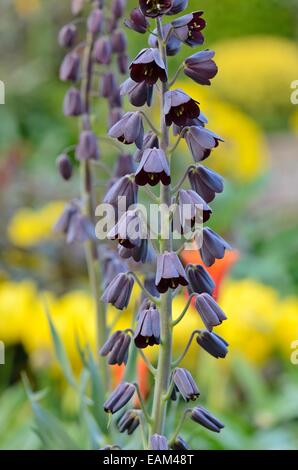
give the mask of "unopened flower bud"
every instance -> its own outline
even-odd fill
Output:
[[[78,80],[79,76],[80,68],[80,56],[75,52],[69,52],[65,57],[60,67],[60,73],[59,71],[60,79],[60,80],[65,81],[69,80],[74,82]]]
[[[59,172],[63,179],[68,180],[71,178],[72,174],[73,167],[69,157],[67,154],[62,154],[57,157],[57,161],[56,161]]]
[[[105,37],[100,37],[100,38],[96,40],[94,47],[94,57],[97,63],[107,65],[109,64],[111,60],[112,50],[112,46],[109,38]]]
[[[126,405],[131,399],[135,392],[135,386],[127,382],[124,382],[119,384],[116,388],[111,394],[108,400],[104,404],[104,411],[110,413],[114,414]]]
[[[92,11],[88,17],[87,21],[87,25],[88,31],[92,33],[93,34],[97,34],[101,32],[103,24],[104,19],[102,10],[98,8]]]
[[[77,160],[82,160],[95,159],[95,160],[99,158],[99,149],[96,136],[95,135],[92,131],[82,131],[80,135],[80,138],[79,143],[76,148],[76,156]]]
[[[81,115],[83,111],[83,107],[81,97],[80,91],[76,88],[72,86],[67,92],[64,99],[63,105],[63,109],[64,115],[69,116],[77,116]]]
[[[58,41],[61,47],[64,47],[69,48],[73,46],[75,41],[77,30],[75,25],[73,24],[68,24],[64,26],[63,26],[60,31],[58,37]]]
[[[113,52],[118,53],[124,53],[126,50],[127,45],[127,41],[126,36],[123,31],[119,30],[117,30],[113,32],[111,40]]]

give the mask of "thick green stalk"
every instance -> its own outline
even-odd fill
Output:
[[[97,245],[94,240],[89,240],[84,243],[86,261],[87,265],[89,280],[96,311],[96,356],[98,357],[101,375],[105,387],[108,387],[108,371],[105,359],[98,355],[98,351],[106,340],[107,334],[106,313],[105,304],[100,300],[101,296],[101,283],[102,279],[101,266],[98,259]],[[94,35],[88,32],[86,46],[84,52],[82,67],[82,74],[81,95],[83,104],[84,112],[82,116],[82,129],[87,130],[91,129],[90,120],[90,96],[92,85],[92,70],[93,66],[92,59],[92,55],[94,44]],[[80,162],[81,186],[81,197],[83,205],[83,210],[90,220],[94,222],[95,206],[93,196],[92,167],[87,159]]]
[[[170,290],[166,293],[161,295],[161,299],[159,308],[160,312],[161,342],[159,349],[159,354],[157,370],[155,378],[155,384],[152,411],[152,422],[150,435],[155,433],[162,434],[164,431],[166,415],[167,402],[164,398],[167,392],[169,386],[171,371],[172,349],[172,294]],[[162,84],[160,105],[161,109],[160,118],[161,135],[160,142],[160,148],[168,155],[169,140],[168,129],[165,122],[164,107],[164,96],[168,88],[168,82]],[[160,18],[157,18],[157,25],[159,46],[161,57],[167,67],[166,49],[162,32],[162,24]],[[169,207],[171,204],[171,186],[165,186],[161,184],[160,195],[160,203],[165,204]],[[162,238],[160,242],[160,253],[167,251],[172,251],[172,238],[170,232],[170,220],[168,220],[169,232],[170,236]]]

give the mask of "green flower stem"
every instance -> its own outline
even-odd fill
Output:
[[[191,293],[193,294],[190,294],[187,302],[185,306],[185,307],[182,312],[177,319],[172,322],[172,326],[174,327],[175,326],[183,319],[189,308],[192,300],[197,294],[195,293]]]
[[[184,65],[184,61],[179,67],[174,75],[172,79],[169,83],[169,87],[172,87],[175,83],[181,72],[184,68],[185,64]]]
[[[147,297],[153,302],[156,304],[160,304],[160,300],[157,298],[151,295],[149,292],[142,283],[138,277],[134,272],[128,272],[127,274],[131,276],[132,276],[139,286],[144,293],[146,297]]]
[[[161,134],[159,130],[157,129],[156,128],[150,119],[145,112],[141,111],[140,112],[140,113],[144,118],[151,129],[157,136],[160,136]]]
[[[182,415],[178,423],[177,427],[175,431],[169,440],[169,446],[173,445],[183,425],[186,418],[192,411],[192,409],[188,408],[187,408]]]
[[[87,240],[84,245],[88,273],[90,285],[95,304],[96,314],[96,348],[98,352],[105,341],[107,336],[106,311],[105,304],[100,300],[101,296],[101,284],[102,280],[101,265],[98,259],[97,246],[94,240]],[[90,94],[92,83],[92,55],[95,39],[94,34],[88,33],[83,58],[82,68],[84,77],[81,84],[81,93],[84,110],[84,114],[82,117],[82,129],[91,129],[89,113],[90,113]],[[84,212],[87,217],[94,221],[95,206],[94,201],[92,175],[92,169],[89,161],[85,160],[80,163],[81,196]],[[96,355],[98,358],[101,376],[105,388],[108,388],[108,370],[106,362],[103,357]]]
[[[184,182],[188,176],[189,169],[190,170],[196,168],[194,165],[190,165],[186,170],[184,174],[178,182],[173,188],[172,191],[172,195],[176,194],[182,186]]]
[[[152,424],[150,428],[150,437],[155,433],[162,434],[164,433],[167,405],[168,402],[162,399],[167,393],[169,386],[171,372],[172,344],[172,295],[170,289],[167,293],[161,294],[160,307],[160,315],[161,343],[159,349],[159,353],[157,371],[155,378],[155,383],[152,410]],[[168,83],[164,82],[160,92],[161,98],[160,102],[161,114],[160,112],[161,130],[160,146],[168,157],[169,136],[168,129],[166,125],[164,111],[164,96],[168,89]],[[157,18],[157,24],[158,38],[160,53],[167,69],[167,64],[166,49],[162,32],[162,23],[160,18]],[[171,205],[171,186],[165,186],[161,184],[160,193],[160,200],[161,204]],[[160,253],[172,250],[172,238],[160,238]],[[170,220],[168,222],[170,227]]]
[[[142,412],[144,417],[148,424],[151,424],[151,420],[152,421],[146,409],[146,407],[142,396],[140,390],[138,383],[135,382],[134,384],[136,389],[137,394],[139,399]]]
[[[188,351],[191,345],[194,338],[197,334],[200,334],[200,331],[198,330],[194,330],[191,335],[187,344],[183,352],[178,358],[178,359],[173,362],[172,365],[173,368],[177,367],[184,358]]]

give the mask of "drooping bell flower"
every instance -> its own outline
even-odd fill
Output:
[[[132,174],[135,170],[135,163],[131,154],[122,154],[118,157],[114,170],[114,177],[116,178],[120,178],[128,174]]]
[[[106,303],[110,303],[114,306],[120,310],[124,309],[128,306],[132,290],[134,283],[134,279],[129,274],[125,273],[119,273],[106,288],[101,298],[102,301]]]
[[[170,15],[175,15],[181,12],[187,8],[188,4],[188,0],[172,0],[172,6],[170,10],[165,14]]]
[[[215,62],[212,60],[215,54],[214,51],[209,50],[205,50],[196,53],[186,59],[184,63],[185,63],[184,71],[185,75],[186,75],[192,79],[197,83],[203,85],[211,85],[211,79],[215,77],[218,71],[218,68]]]
[[[167,81],[167,74],[163,60],[161,58],[159,50],[155,48],[148,48],[142,50],[133,61],[130,66],[130,75],[131,79],[138,83],[141,82],[145,82],[149,85],[154,85],[159,79],[163,82]]]
[[[95,61],[100,64],[106,65],[110,64],[112,55],[112,47],[110,39],[106,37],[101,37],[96,40],[96,41],[94,45],[94,53],[93,51]]]
[[[191,419],[202,426],[211,431],[219,433],[224,427],[224,425],[207,410],[201,406],[199,406],[194,408],[191,415]]]
[[[198,388],[191,374],[187,369],[181,368],[176,368],[173,373],[173,382],[176,389],[181,395],[185,401],[195,400],[199,397],[200,393]]]
[[[159,345],[160,343],[160,315],[155,305],[151,301],[148,306],[145,300],[145,307],[141,309],[138,320],[137,325],[134,336],[134,341],[137,348],[143,349],[148,346]]]
[[[109,131],[109,136],[117,139],[121,142],[128,145],[134,143],[140,150],[142,147],[144,134],[144,130],[142,118],[141,114],[138,112],[127,112]]]
[[[181,17],[172,21],[172,25],[174,29],[174,32],[179,40],[192,47],[195,46],[200,45],[204,43],[204,37],[201,31],[205,28],[206,24],[205,20],[202,18],[203,12],[199,11],[188,14]]]
[[[128,359],[128,355],[131,339],[130,335],[123,331],[118,330],[112,334],[108,339],[103,346],[100,351],[100,356],[108,356],[108,364],[113,365],[118,364],[119,366],[122,364],[126,364]]]
[[[73,167],[70,159],[68,155],[66,154],[62,154],[60,155],[59,155],[56,162],[58,170],[60,174],[64,180],[68,180],[70,179],[72,175]]]
[[[186,234],[194,228],[210,219],[212,212],[211,208],[207,204],[195,191],[191,190],[185,190],[181,189],[178,194],[179,196],[179,203],[178,207],[179,221],[182,233]],[[173,220],[176,222],[176,219]]]
[[[213,328],[221,324],[226,318],[225,314],[215,300],[207,293],[203,293],[198,295],[197,296],[195,302],[195,306],[200,316],[208,331],[212,331]]]
[[[160,293],[165,293],[169,288],[176,289],[178,285],[187,286],[188,284],[187,277],[183,266],[179,258],[176,253],[172,252],[165,252],[159,255],[157,259],[157,266],[155,282],[157,289]]]
[[[134,158],[136,162],[140,162],[143,154],[146,149],[155,148],[153,147],[159,148],[159,140],[156,134],[151,131],[150,129],[145,135],[143,141],[142,149],[136,151],[134,155]]]
[[[112,43],[112,48],[114,53],[121,54],[125,52],[127,48],[127,41],[126,36],[123,31],[119,30],[115,30],[112,35],[111,41]]]
[[[108,71],[102,75],[100,83],[100,95],[103,97],[108,98],[115,95],[119,90],[119,89],[116,78],[113,72],[112,71]]]
[[[109,189],[104,198],[102,202],[113,205],[115,207],[117,207],[119,202],[123,203],[123,209],[126,210],[131,206],[137,203],[138,186],[135,183],[134,179],[129,175],[125,175],[117,180]]]
[[[174,56],[180,51],[182,44],[181,42],[174,33],[175,32],[170,32],[171,27],[172,29],[171,23],[167,23],[162,26],[162,33],[164,38],[167,38],[166,45],[166,52],[167,56]],[[154,29],[152,33],[149,35],[148,42],[149,46],[153,48],[157,48],[159,47],[157,35],[157,29]]]
[[[80,161],[81,160],[87,160],[91,159],[95,160],[99,158],[99,148],[96,135],[92,131],[86,130],[80,133],[79,143],[76,148],[76,159]]]
[[[152,248],[149,244],[147,238],[143,239],[141,239],[140,244],[135,246],[132,248],[128,248],[121,245],[118,246],[118,253],[121,258],[128,259],[132,258],[135,262],[139,262],[143,263],[150,262],[152,257]]]
[[[201,257],[206,266],[210,266],[213,265],[216,259],[222,259],[225,254],[225,250],[232,250],[231,246],[218,234],[208,227],[203,227],[202,237],[199,241],[199,245],[198,247],[200,251]]]
[[[116,19],[120,19],[123,16],[125,8],[126,1],[124,0],[113,0],[112,3],[111,10],[113,15]]]
[[[104,404],[104,411],[108,413],[114,414],[126,405],[130,400],[133,396],[135,392],[135,385],[127,382],[124,382],[119,384],[116,388],[111,394]]]
[[[120,92],[122,96],[127,95],[131,104],[137,107],[141,107],[147,104],[147,106],[151,106],[153,91],[153,86],[149,85],[144,81],[139,83],[133,81],[132,79],[128,78],[120,87]]]
[[[72,86],[67,92],[64,98],[63,107],[63,111],[65,116],[78,116],[82,114],[83,112],[83,108],[80,91],[76,88]]]
[[[69,48],[73,46],[76,38],[77,30],[75,25],[73,24],[68,24],[64,26],[63,26],[59,32],[58,39],[59,45],[62,47]]]
[[[126,53],[122,53],[117,55],[117,62],[119,73],[123,75],[126,75],[128,71],[128,56]]]
[[[136,8],[131,11],[130,16],[129,18],[125,20],[125,26],[139,33],[144,34],[146,33],[149,26],[149,22],[142,12],[139,8]]]
[[[75,82],[79,79],[80,69],[80,57],[78,53],[74,52],[69,52],[65,57],[60,67],[59,76],[61,81],[71,81]]]
[[[220,136],[209,130],[203,127],[199,126],[191,126],[187,131],[185,135],[185,139],[193,157],[194,161],[198,162],[204,160],[210,155],[211,151],[219,145],[219,141],[223,142],[223,140]]]
[[[190,294],[192,292],[200,294],[205,293],[212,295],[215,288],[215,284],[212,278],[202,265],[196,265],[190,264],[186,266],[186,271],[189,283],[188,289]]]
[[[128,410],[121,416],[117,422],[117,428],[120,433],[128,432],[126,434],[131,435],[139,425],[140,424],[140,420],[138,412],[135,410]]]
[[[197,165],[196,167],[191,167],[188,172],[188,178],[192,188],[195,191],[208,203],[212,201],[215,197],[216,193],[221,193],[224,188],[223,182],[223,178],[217,173],[210,169],[206,167],[201,165]]]
[[[68,227],[66,239],[67,243],[71,243],[76,242],[83,243],[88,240],[95,238],[95,232],[94,227],[90,219],[86,216],[80,213],[76,213],[71,219]]]
[[[163,150],[156,148],[151,149],[146,149],[143,154],[142,158],[135,175],[135,181],[139,186],[143,186],[147,184],[154,186],[160,182],[167,186],[171,183],[170,170],[168,162],[165,154]]]
[[[102,10],[98,8],[92,10],[87,19],[87,28],[89,32],[93,34],[97,34],[101,32],[104,20],[104,18]]]
[[[127,272],[128,268],[126,263],[118,257],[115,253],[108,249],[109,248],[104,249],[100,251],[100,261],[103,267],[103,272],[104,274],[102,284],[104,290],[108,286],[119,273]]]
[[[144,15],[153,18],[157,18],[155,17],[161,16],[166,13],[171,9],[172,5],[172,0],[139,0],[139,5],[141,10]]]
[[[171,449],[174,450],[190,450],[190,448],[186,442],[182,437],[178,435],[175,440],[175,441],[171,443]]]
[[[150,449],[158,451],[169,450],[168,443],[166,437],[158,434],[153,434],[150,439]]]
[[[111,229],[107,235],[108,240],[117,240],[120,245],[126,248],[131,249],[135,247],[139,247],[141,244],[141,240],[145,237],[143,222],[140,216],[136,210],[129,210],[122,215],[116,225]]]
[[[228,352],[228,343],[221,337],[214,332],[210,332],[206,330],[201,330],[198,335],[196,339],[199,346],[200,346],[212,356],[216,358],[225,358]]]
[[[187,124],[189,127],[193,126],[204,127],[208,123],[208,119],[207,118],[201,110],[200,109],[200,113],[198,117],[193,119],[190,119]],[[176,136],[181,134],[183,130],[184,133],[184,126],[178,126],[175,124],[174,124],[172,129],[173,131],[173,135]]]
[[[184,92],[181,89],[171,90],[165,93],[164,104],[164,108],[166,123],[168,127],[173,123],[180,127],[187,126],[190,120],[196,118],[200,115],[200,109],[197,102]]]

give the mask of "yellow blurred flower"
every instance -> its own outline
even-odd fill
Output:
[[[17,13],[21,16],[29,16],[40,8],[40,0],[14,0],[14,6]]]
[[[264,172],[268,166],[269,156],[268,149],[264,134],[256,122],[246,115],[238,108],[219,99],[208,89],[201,87],[190,81],[184,82],[178,82],[175,86],[179,87],[195,99],[200,102],[201,109],[208,118],[208,123],[207,127],[224,138],[225,143],[214,150],[208,160],[208,165],[225,176],[239,182],[251,181]]]
[[[213,90],[220,95],[223,99],[240,106],[241,108],[255,116],[262,114],[268,116],[277,115],[282,111],[291,112],[292,106],[290,99],[290,85],[292,81],[298,78],[298,46],[292,41],[282,37],[258,36],[256,37],[246,37],[222,41],[213,46],[216,53],[216,60],[220,72],[213,82]]]
[[[292,351],[291,345],[293,342],[298,340],[298,301],[297,297],[291,297],[282,302],[280,306],[279,314],[278,319],[276,323],[275,335],[277,343],[277,346],[286,360],[290,360],[290,358]]]
[[[30,247],[45,241],[49,239],[53,234],[53,227],[59,216],[63,210],[65,203],[61,201],[55,201],[47,204],[40,208],[35,210],[30,208],[25,207],[18,210],[11,219],[7,229],[8,238],[14,245],[22,247]]]
[[[290,125],[292,130],[297,134],[298,134],[298,105],[296,105],[296,108],[293,114],[291,115],[290,120]]]

